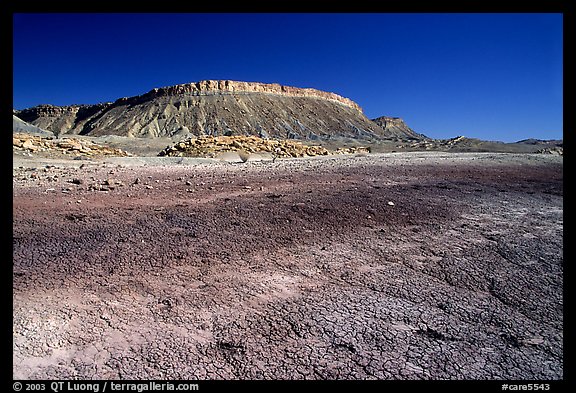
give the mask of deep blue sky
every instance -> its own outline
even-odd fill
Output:
[[[490,140],[514,141],[526,138],[561,139],[563,126],[563,69],[562,14],[545,13],[495,14],[388,13],[234,14],[50,14],[14,14],[13,87],[13,107],[19,109],[45,103],[60,105],[113,101],[120,97],[143,94],[153,88],[208,79],[225,79],[273,83],[331,91],[356,101],[370,119],[384,115],[402,117],[412,129],[435,138],[447,138],[462,135]]]

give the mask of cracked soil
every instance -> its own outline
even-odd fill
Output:
[[[19,379],[515,379],[547,380],[563,379],[563,157],[528,154],[460,153],[406,153],[237,163],[224,162],[149,166],[73,160],[50,167],[13,164],[13,378]]]

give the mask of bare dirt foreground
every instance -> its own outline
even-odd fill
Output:
[[[563,379],[563,161],[559,156],[479,153],[405,153],[236,163],[179,160],[182,164],[160,165],[171,161],[152,157],[145,167],[141,159],[53,162],[54,167],[23,160],[13,165],[13,376],[17,379],[525,379]]]

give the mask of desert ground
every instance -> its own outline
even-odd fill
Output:
[[[563,379],[563,157],[539,154],[412,152],[270,160],[229,161],[168,157],[130,157],[77,160],[13,156],[13,378],[20,379],[503,379],[550,380]]]

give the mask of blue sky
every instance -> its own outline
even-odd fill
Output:
[[[143,94],[153,88],[208,79],[225,79],[273,83],[331,91],[356,101],[370,119],[383,115],[402,117],[412,129],[434,138],[446,138],[462,135],[489,140],[512,141],[528,138],[561,139],[563,126],[563,15],[556,13],[463,13],[378,13],[172,14],[20,13],[13,16],[13,107],[18,110],[40,104],[64,105],[112,101],[120,97]]]

